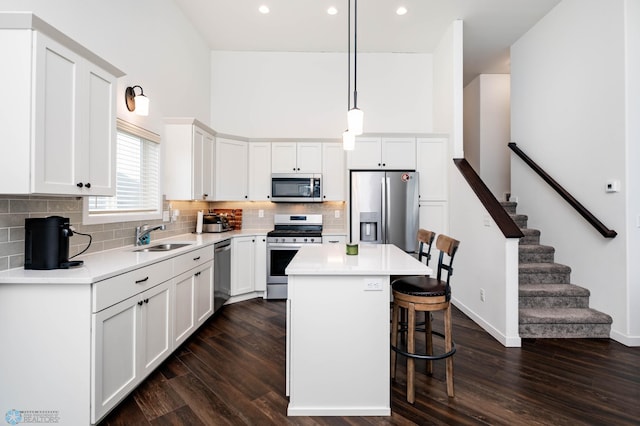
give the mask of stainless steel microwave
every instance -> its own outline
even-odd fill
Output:
[[[273,173],[271,180],[271,202],[323,202],[322,181],[321,174],[291,174]]]

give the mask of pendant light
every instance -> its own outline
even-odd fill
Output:
[[[348,0],[348,39],[347,37],[348,52],[347,59],[348,57],[347,78],[348,83],[347,96],[348,100],[347,107],[347,111],[349,112],[351,108],[351,100],[350,83],[351,79],[350,54],[350,45],[351,47],[350,36],[351,31],[350,27],[351,21],[350,15],[351,9],[351,4],[350,0]],[[350,132],[348,127],[342,134],[343,146],[343,150],[350,151],[355,149],[355,136],[353,132]]]
[[[357,0],[354,0],[354,81],[353,104],[353,108],[349,109],[347,117],[348,125],[348,130],[356,136],[363,134],[363,117],[364,115],[362,110],[358,109],[357,102]]]

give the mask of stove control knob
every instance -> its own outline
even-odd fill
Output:
[[[294,237],[292,241],[295,242],[298,240],[295,238]]]
[[[304,240],[305,243],[308,241],[306,237]]]

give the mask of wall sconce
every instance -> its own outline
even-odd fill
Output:
[[[131,87],[127,87],[125,91],[125,100],[128,111],[135,111],[139,115],[143,116],[147,116],[149,111],[149,99],[144,95],[142,87],[138,85]],[[140,94],[138,95],[135,94],[135,89],[140,88]]]

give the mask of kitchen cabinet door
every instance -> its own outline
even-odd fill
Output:
[[[172,200],[214,200],[214,161],[215,139],[213,131],[198,120],[191,118],[166,118],[165,123],[164,158],[163,179],[166,198]]]
[[[248,236],[246,237],[237,237],[232,239],[231,246],[231,296],[237,296],[255,291],[254,276],[254,270],[255,236]]]
[[[255,239],[254,256],[254,278],[255,286],[254,290],[260,292],[266,292],[267,272],[267,260],[266,235],[256,235]]]
[[[273,142],[272,147],[271,168],[273,173],[322,173],[322,143],[316,142]]]
[[[70,49],[40,33],[35,33],[35,52],[34,167],[32,171],[34,177],[32,192],[47,194],[91,195],[115,195],[115,155],[116,127],[115,94],[116,80],[114,76],[92,64]]]
[[[360,169],[407,170],[415,170],[416,166],[416,143],[414,137],[356,137],[355,150],[348,152],[348,169]]]
[[[383,168],[391,170],[416,170],[416,141],[414,137],[383,137],[381,140],[381,159],[383,164]]]
[[[92,315],[92,326],[93,334],[92,343],[93,349],[91,402],[91,415],[92,423],[96,422],[112,408],[138,384],[140,376],[139,365],[137,358],[137,337],[139,318],[141,311],[137,297],[132,297],[128,299]]]
[[[96,422],[103,416],[134,388],[172,352],[171,332],[172,317],[171,302],[171,282],[167,281],[148,290],[94,314],[92,327],[94,331],[93,344],[94,360],[92,364],[92,422]]]
[[[196,327],[198,327],[213,314],[214,301],[213,272],[213,262],[208,262],[205,267],[199,269],[194,275],[194,281],[195,303],[194,301]]]
[[[140,364],[141,378],[145,377],[165,360],[169,355],[173,349],[172,342],[173,315],[172,304],[172,285],[171,281],[167,281],[141,294],[138,303],[142,302],[140,320]]]
[[[447,188],[448,186],[448,167],[449,161],[447,161],[448,151],[447,138],[417,138],[417,170],[420,174],[419,179],[420,202],[448,200]]]
[[[174,303],[173,310],[174,314],[173,329],[173,344],[176,348],[187,339],[196,328],[195,317],[195,297],[193,272],[187,272],[175,278],[174,289]]]
[[[322,143],[322,169],[323,199],[326,201],[345,201],[345,176],[346,172],[345,165],[345,151],[343,150],[342,143]]]
[[[296,144],[297,162],[297,173],[322,173],[322,143],[316,142],[299,142]]]
[[[173,304],[173,313],[174,317],[173,324],[173,344],[175,348],[186,340],[213,312],[213,261],[207,261],[207,262],[176,277],[174,281]]]
[[[377,137],[357,137],[354,150],[348,152],[347,156],[348,166],[349,169],[378,169],[382,167],[381,154],[381,138]]]
[[[249,201],[269,201],[271,192],[271,143],[265,142],[249,142],[249,165],[248,169],[249,179]]]
[[[217,137],[215,147],[215,199],[219,201],[248,201],[248,143],[244,141],[221,138]]]
[[[297,146],[295,142],[273,142],[271,146],[272,151],[271,158],[271,169],[272,173],[296,173],[298,168],[297,163]]]
[[[214,181],[213,175],[214,157],[214,137],[210,134],[199,127],[193,125],[193,149],[192,160],[193,164],[192,175],[192,199],[203,200],[212,200],[214,193],[213,183]]]

